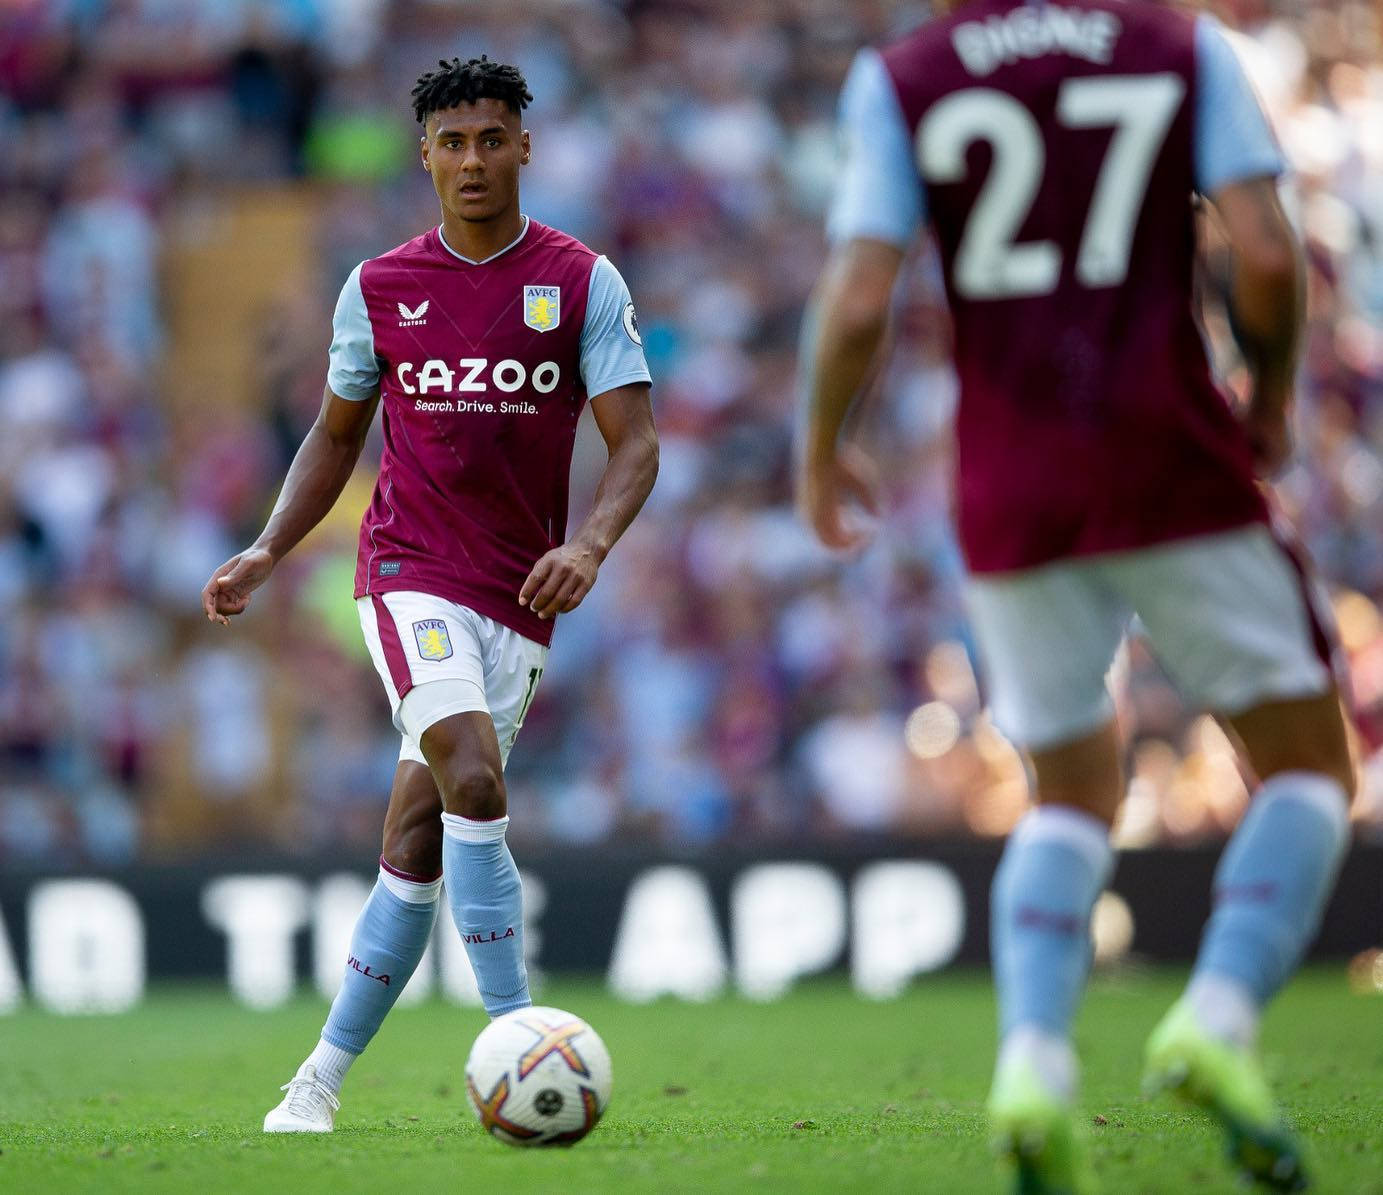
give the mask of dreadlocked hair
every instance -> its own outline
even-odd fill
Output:
[[[463,103],[474,103],[483,98],[499,99],[514,113],[520,113],[533,99],[522,74],[515,66],[494,62],[483,55],[463,62],[455,56],[450,61],[439,60],[439,70],[428,72],[419,77],[411,93],[415,115],[419,123],[425,123],[427,116],[433,112],[449,109]]]

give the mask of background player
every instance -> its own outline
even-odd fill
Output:
[[[413,89],[414,112],[422,126],[421,157],[441,201],[442,225],[356,268],[343,287],[335,314],[327,389],[318,419],[295,457],[272,515],[256,543],[218,568],[202,593],[207,617],[222,622],[244,611],[277,562],[329,512],[356,463],[377,405],[383,408],[384,450],[376,491],[362,522],[355,590],[362,628],[404,738],[384,826],[380,876],[354,930],[345,977],[317,1045],[265,1121],[265,1131],[331,1131],[344,1073],[374,1035],[422,956],[433,927],[443,872],[451,908],[490,1016],[528,1005],[519,876],[504,840],[508,821],[503,766],[542,674],[555,616],[577,607],[594,584],[600,564],[643,504],[657,475],[658,447],[650,406],[650,382],[629,294],[615,267],[577,241],[521,214],[518,174],[531,155],[520,112],[532,98],[518,70],[483,59],[443,62]],[[565,545],[568,478],[576,425],[587,395],[610,455],[589,515]]]
[[[959,377],[957,516],[970,571],[969,607],[997,723],[1029,752],[1037,804],[1011,836],[992,889],[992,948],[1003,1036],[989,1106],[997,1143],[1017,1161],[1021,1190],[1067,1190],[1080,1183],[1070,1117],[1077,1069],[1068,1033],[1089,966],[1089,914],[1112,868],[1108,831],[1122,798],[1121,752],[1104,678],[1131,612],[1140,615],[1155,652],[1187,696],[1223,717],[1261,783],[1216,872],[1216,903],[1189,988],[1149,1041],[1147,1078],[1208,1106],[1227,1126],[1238,1165],[1269,1184],[1293,1190],[1302,1170],[1251,1052],[1261,1008],[1290,974],[1315,929],[1347,840],[1347,810],[1355,781],[1324,633],[1297,565],[1275,534],[1253,467],[1269,473],[1285,460],[1301,287],[1297,248],[1275,192],[1282,161],[1244,76],[1216,26],[1149,3],[974,0],[885,51],[858,56],[841,101],[849,149],[830,224],[836,249],[821,281],[804,350],[807,410],[798,492],[805,514],[827,545],[851,548],[865,538],[844,503],[875,504],[866,461],[837,436],[876,356],[901,258],[925,219],[936,232],[953,312]],[[1241,422],[1211,381],[1193,308],[1194,191],[1212,200],[1231,249],[1233,325],[1253,383]]]

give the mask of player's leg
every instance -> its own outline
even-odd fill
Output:
[[[1010,837],[994,880],[991,896],[991,952],[1000,1013],[1000,1047],[988,1106],[996,1147],[1015,1161],[1020,1191],[1060,1191],[1080,1188],[1080,1169],[1072,1118],[1078,1069],[1069,1029],[1083,992],[1090,961],[1089,921],[1113,864],[1108,832],[1122,793],[1119,743],[1104,679],[1122,634],[1123,610],[1101,588],[1088,565],[1061,565],[998,581],[978,580],[970,584],[969,605],[996,721],[1011,739],[1028,750],[1036,803]]]
[[[1122,790],[1119,735],[1112,720],[1086,736],[1049,749],[1029,751],[1036,804],[1009,838],[991,890],[991,953],[1000,1013],[1000,1043],[989,1107],[997,1148],[1015,1158],[1020,1191],[1073,1191],[1082,1188],[1081,1169],[1071,1111],[1076,1095],[1078,1066],[1070,1029],[1084,991],[1091,959],[1090,917],[1114,863],[1108,833]]]
[[[1339,697],[1333,687],[1323,695],[1268,702],[1224,719],[1237,737],[1260,783],[1249,809],[1222,856],[1215,877],[1215,907],[1205,933],[1190,990],[1201,1011],[1227,1036],[1250,1045],[1256,1036],[1258,1013],[1289,978],[1314,936],[1348,842],[1348,811],[1357,783]],[[1239,996],[1218,1006],[1215,998],[1197,998],[1203,989]]]
[[[463,611],[466,632],[480,662],[482,709],[461,710],[461,694],[446,699],[450,715],[436,718],[436,709],[416,711],[412,694],[403,702],[403,716],[418,727],[419,739],[443,800],[443,864],[453,919],[465,945],[486,1011],[493,1017],[530,1004],[525,960],[521,881],[505,838],[509,821],[503,770],[511,747],[535,691],[547,656],[545,648],[471,611]]]
[[[379,876],[354,927],[341,986],[333,1002],[318,1043],[287,1086],[285,1099],[265,1117],[265,1132],[331,1132],[339,1093],[349,1067],[368,1045],[411,977],[426,949],[435,921],[441,885],[441,801],[430,771],[418,758],[418,748],[405,739],[404,755],[397,768],[386,816]]]
[[[1215,903],[1187,990],[1156,1028],[1148,1040],[1145,1080],[1148,1090],[1172,1090],[1211,1112],[1226,1130],[1229,1158],[1241,1172],[1277,1190],[1295,1191],[1307,1186],[1301,1148],[1283,1120],[1255,1055],[1257,1032],[1263,1009],[1294,971],[1317,928],[1348,841],[1348,797],[1354,782],[1338,698],[1333,691],[1326,695],[1268,703],[1228,719],[1261,781],[1249,810],[1225,850],[1215,875]]]
[[[451,913],[466,949],[486,1011],[493,1017],[531,1004],[525,967],[521,881],[505,839],[508,825],[507,798],[497,737],[489,713],[465,712],[437,721],[422,734],[422,746],[443,798],[443,867]]]
[[[401,714],[404,698],[417,693],[428,695],[412,703],[423,716],[422,725],[460,709],[485,709],[479,648],[456,607],[423,593],[400,592],[357,599],[364,641],[391,702],[394,723],[403,735],[403,748],[386,818],[380,877],[354,930],[350,954],[345,979],[318,1046],[287,1087],[288,1097],[266,1117],[265,1131],[330,1131],[341,1080],[399,994],[424,951],[436,914],[442,857],[441,796],[414,733],[410,733]],[[386,974],[391,978],[387,985],[376,977]],[[395,985],[391,966],[401,978]]]
[[[1241,1171],[1275,1189],[1293,1191],[1307,1186],[1301,1148],[1281,1117],[1255,1054],[1256,1039],[1263,1008],[1292,975],[1315,933],[1348,842],[1348,806],[1355,782],[1339,700],[1334,690],[1319,696],[1268,702],[1225,720],[1238,736],[1261,783],[1244,818],[1227,845],[1215,875],[1215,903],[1186,992],[1149,1037],[1145,1081],[1150,1090],[1171,1089],[1210,1111],[1226,1129],[1230,1159]]]
[[[1149,1086],[1175,1088],[1215,1113],[1228,1129],[1232,1158],[1251,1176],[1288,1191],[1304,1184],[1298,1149],[1281,1124],[1253,1051],[1261,1010],[1292,973],[1314,934],[1346,846],[1354,775],[1342,713],[1329,666],[1329,636],[1308,582],[1291,557],[1263,528],[1255,528],[1167,549],[1156,572],[1144,578],[1140,609],[1157,653],[1183,691],[1207,708],[1216,709],[1237,737],[1261,784],[1222,857],[1215,878],[1215,902],[1188,990],[1148,1041]]]
[[[1094,904],[1106,884],[1114,861],[1108,833],[1122,796],[1121,745],[1113,721],[1071,743],[1029,752],[1036,805],[1011,835],[994,881],[991,908],[992,950],[1000,1003],[1000,1019],[1005,1048],[1013,1048],[1015,1040],[1033,1038],[1051,1043],[1044,1056],[1054,1058],[1068,1048],[1069,1029],[1082,994],[1091,957],[1089,925]],[[1047,1079],[1068,1096],[1074,1094],[1074,1060],[1050,1068]]]
[[[379,875],[353,931],[343,981],[325,1023],[318,1052],[313,1052],[319,1077],[338,1092],[347,1068],[369,1043],[415,971],[430,941],[441,890],[441,801],[429,768],[414,758],[399,761],[385,823]]]
[[[486,1009],[492,1016],[529,1003],[524,962],[520,882],[504,838],[508,822],[503,766],[514,729],[503,711],[530,696],[547,649],[495,625],[465,607],[426,593],[403,591],[361,598],[357,603],[367,644],[393,703],[395,724],[425,757],[442,803],[442,866],[451,910],[471,962]],[[501,656],[509,668],[496,668]]]

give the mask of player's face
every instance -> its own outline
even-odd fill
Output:
[[[522,129],[521,118],[499,99],[483,98],[473,104],[464,104],[429,115],[422,140],[422,158],[445,210],[464,221],[485,222],[502,216],[518,205],[519,169],[529,161],[529,134]]]

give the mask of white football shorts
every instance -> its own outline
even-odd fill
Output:
[[[419,745],[423,733],[438,721],[462,712],[488,712],[494,724],[502,762],[506,761],[542,676],[548,652],[546,647],[465,606],[426,593],[403,591],[361,597],[356,602],[367,647],[391,701],[394,723],[403,737],[399,759],[427,764]]]
[[[1265,701],[1323,694],[1334,682],[1335,635],[1327,600],[1286,540],[1265,526],[1255,525],[1138,550],[1062,561],[1019,572],[971,577],[965,595],[995,723],[1014,743],[1034,750],[1054,746],[1090,734],[1114,715],[1106,678],[1134,614],[1156,657],[1183,696],[1203,710],[1234,715]]]

